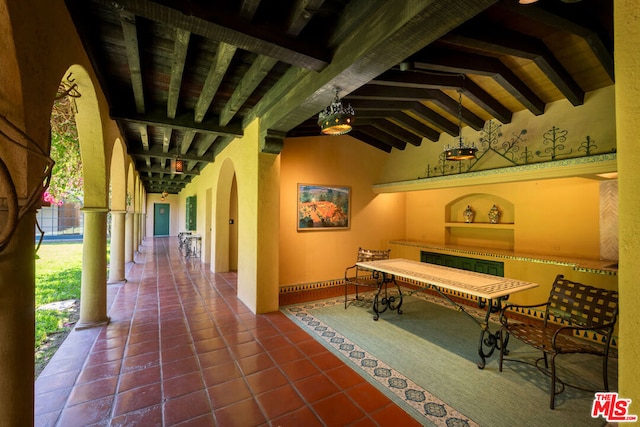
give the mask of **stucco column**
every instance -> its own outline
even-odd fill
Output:
[[[640,255],[640,219],[638,215],[640,208],[640,172],[638,168],[640,161],[640,152],[637,147],[638,133],[638,124],[640,120],[640,83],[638,79],[638,71],[640,67],[640,54],[637,47],[640,42],[640,11],[637,0],[616,0],[613,5],[614,9],[614,27],[616,122],[617,156],[619,179],[619,257],[618,288],[620,296],[618,392],[621,398],[630,399],[631,403],[627,413],[640,416],[640,370],[638,370],[638,361],[640,357],[640,340],[637,335],[640,324],[640,291],[638,285],[640,270],[638,259]]]
[[[126,281],[125,272],[125,217],[126,211],[112,211],[111,214],[112,219],[111,234],[110,257],[109,279],[107,283],[117,283]]]
[[[142,213],[141,216],[141,243],[143,243],[146,238],[146,225],[147,215],[146,213]]]
[[[124,258],[125,263],[134,262],[133,253],[134,244],[133,229],[133,214],[130,212],[126,212],[125,217],[125,249],[124,253],[125,259]]]
[[[34,422],[34,339],[35,317],[34,313],[35,301],[35,248],[34,241],[35,211],[26,214],[18,224],[15,233],[9,243],[0,254],[0,426],[32,426]],[[0,219],[4,213],[0,209]],[[7,224],[3,219],[2,224]]]
[[[76,328],[81,329],[102,325],[108,323],[107,309],[106,274],[107,267],[106,262],[106,218],[108,210],[104,208],[83,208],[84,218],[84,227],[82,273],[80,305],[80,318]]]
[[[143,238],[143,215],[141,212],[137,212],[136,214],[137,218],[138,230],[137,236],[138,234],[138,240],[137,249],[142,244]]]
[[[132,215],[133,231],[133,252],[134,254],[138,252],[139,246],[139,213],[135,211]]]

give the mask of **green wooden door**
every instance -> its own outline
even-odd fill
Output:
[[[154,203],[154,236],[168,236],[170,231],[170,204],[160,203]]]

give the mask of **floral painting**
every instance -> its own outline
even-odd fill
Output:
[[[350,187],[298,184],[298,231],[324,230],[349,229],[350,205]]]

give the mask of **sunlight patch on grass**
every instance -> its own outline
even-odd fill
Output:
[[[49,243],[41,245],[36,262],[36,293],[35,297],[36,313],[35,348],[37,349],[46,341],[49,336],[65,329],[69,320],[69,312],[54,310],[38,310],[37,308],[45,304],[59,301],[72,300],[79,300],[80,296],[82,269],[82,242],[66,242],[64,243]]]

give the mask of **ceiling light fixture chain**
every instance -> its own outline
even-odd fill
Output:
[[[462,94],[465,89],[465,75],[461,75],[463,83],[461,87],[458,90],[459,97],[458,102],[458,145],[453,147],[449,145],[445,146],[444,155],[446,160],[457,161],[465,160],[474,158],[477,151],[475,144],[473,143],[469,146],[465,146],[463,142],[462,131]]]

